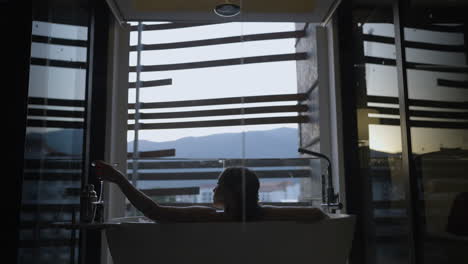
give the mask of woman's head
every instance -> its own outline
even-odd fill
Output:
[[[248,220],[258,215],[258,192],[260,185],[258,178],[254,172],[244,167],[228,167],[220,175],[218,179],[218,183],[214,190],[213,203],[215,207],[224,208],[226,213],[237,220],[241,220],[243,219]]]

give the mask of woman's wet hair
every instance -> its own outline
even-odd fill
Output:
[[[238,221],[250,221],[258,219],[260,216],[260,208],[258,204],[258,193],[260,185],[259,179],[255,173],[247,168],[243,167],[229,167],[224,170],[219,177],[218,184],[222,187],[225,192],[228,191],[233,195],[234,201],[225,200],[225,212]],[[229,204],[234,203],[236,204]]]

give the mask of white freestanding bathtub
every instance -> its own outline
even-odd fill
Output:
[[[286,264],[312,263],[317,264],[345,264],[350,250],[353,237],[355,219],[353,215],[329,215],[332,218],[313,223],[285,222],[216,223],[164,223],[164,224],[141,222],[139,218],[126,218],[114,219],[112,224],[105,229],[106,236],[114,264],[203,264]]]

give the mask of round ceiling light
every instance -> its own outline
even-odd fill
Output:
[[[218,16],[225,17],[232,17],[238,15],[240,12],[240,6],[236,4],[228,3],[223,3],[225,4],[221,4],[217,5],[214,9],[214,11]]]

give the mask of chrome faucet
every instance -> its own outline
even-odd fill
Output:
[[[332,168],[330,159],[326,155],[308,150],[299,147],[298,152],[307,154],[325,159],[328,163],[327,170],[327,179],[323,173],[322,176],[322,207],[326,207],[330,213],[334,213],[338,210],[341,210],[343,208],[343,204],[339,200],[339,194],[335,193],[332,180]],[[325,186],[325,181],[327,181],[327,186]]]

